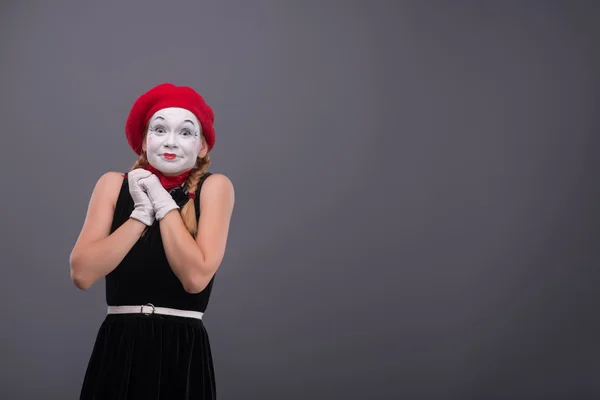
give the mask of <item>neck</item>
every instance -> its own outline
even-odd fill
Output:
[[[151,172],[158,177],[162,185],[166,190],[170,190],[177,187],[182,185],[186,181],[190,174],[191,170],[186,171],[178,175],[168,175],[170,176],[165,175],[160,171],[149,164],[143,167],[143,168]]]

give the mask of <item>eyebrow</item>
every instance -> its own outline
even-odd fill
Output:
[[[195,123],[191,120],[187,119],[183,121],[182,124],[185,123],[189,123],[193,126],[196,127]],[[166,119],[159,115],[154,118],[154,121],[159,120],[159,119],[164,121]]]

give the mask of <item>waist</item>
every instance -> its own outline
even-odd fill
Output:
[[[155,314],[181,317],[186,318],[192,318],[202,320],[203,314],[202,312],[187,310],[183,310],[164,307],[157,307],[149,303],[144,305],[133,305],[111,306],[107,306],[107,314],[136,314],[151,315]]]

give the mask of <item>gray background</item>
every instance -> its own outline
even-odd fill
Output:
[[[2,2],[0,22],[2,155],[0,160],[3,274],[0,280],[0,399],[76,399],[96,334],[105,313],[103,280],[86,292],[78,291],[69,280],[68,256],[81,226],[91,191],[98,177],[107,170],[125,171],[136,161],[124,138],[123,127],[129,108],[139,94],[164,80],[196,87],[215,108],[217,139],[211,171],[228,174],[236,186],[236,202],[227,254],[219,272],[205,322],[212,342],[220,399],[599,399],[600,352],[598,315],[600,191],[598,72],[599,4],[594,1],[272,1]]]

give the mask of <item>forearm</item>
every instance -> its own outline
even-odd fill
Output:
[[[110,235],[103,239],[75,248],[70,257],[71,277],[77,287],[84,290],[88,288],[99,279],[105,276],[115,269],[139,239],[146,228],[146,225],[134,219],[129,219]]]
[[[190,293],[197,293],[203,290],[210,280],[213,272],[211,266],[207,262],[204,254],[186,228],[179,212],[173,210],[165,215],[165,216],[160,222],[160,226],[161,234],[164,250],[172,270],[181,282],[185,290]]]

